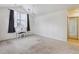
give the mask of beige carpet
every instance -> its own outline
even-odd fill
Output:
[[[30,35],[32,36],[28,36],[25,38],[19,39],[15,40],[17,39],[2,41],[0,43],[0,53],[3,54],[61,54],[59,53],[65,54],[66,53],[67,54],[72,53],[70,54],[75,53],[79,53],[79,48],[75,46],[69,45],[65,42],[57,40],[51,39],[46,38],[35,35]]]

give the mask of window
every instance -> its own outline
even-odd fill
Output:
[[[17,12],[15,10],[14,14],[15,22],[15,29],[19,31],[26,30],[27,26],[27,15],[23,13]]]

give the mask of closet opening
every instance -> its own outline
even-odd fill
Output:
[[[67,23],[67,36],[68,42],[69,44],[73,44],[79,46],[79,8],[73,8],[72,10],[72,8],[68,10]]]

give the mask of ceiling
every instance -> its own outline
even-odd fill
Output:
[[[0,4],[1,9],[3,7],[9,7],[7,8],[12,7],[20,7],[24,9],[24,10],[29,12],[30,13],[37,15],[45,14],[48,13],[55,12],[60,10],[67,9],[71,7],[78,7],[79,5],[77,4],[78,5],[73,4],[75,5],[71,4],[18,4],[20,5],[16,4]]]
[[[31,13],[31,12],[37,15],[46,14],[47,13],[55,12],[60,10],[67,9],[71,7],[79,7],[79,5],[76,4],[31,4],[31,5],[22,5],[27,10],[29,8]],[[28,6],[28,7],[27,7]]]
[[[18,7],[20,5],[12,4],[0,4],[0,8],[5,8],[14,7]]]

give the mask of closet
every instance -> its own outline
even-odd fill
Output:
[[[70,39],[79,40],[79,17],[68,17],[68,21],[67,25],[69,26],[67,26],[68,32],[68,39]]]

